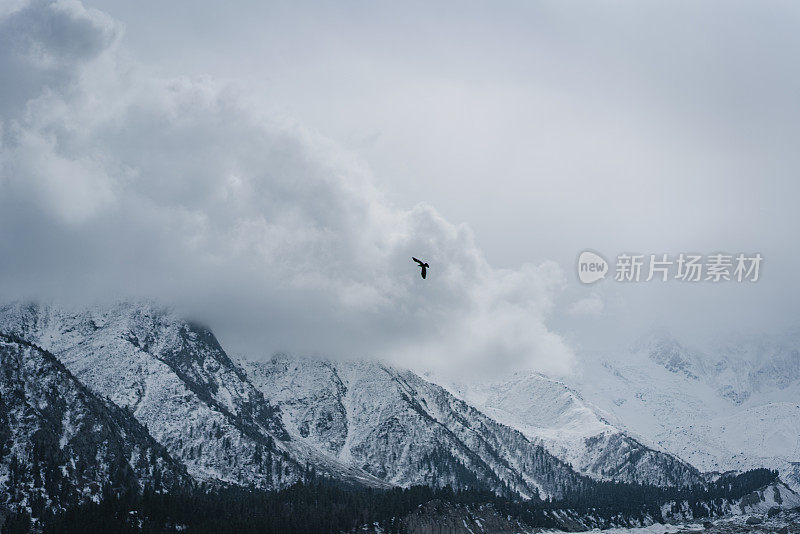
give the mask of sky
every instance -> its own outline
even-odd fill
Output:
[[[79,302],[144,296],[174,303],[207,320],[227,345],[260,357],[278,350],[298,353],[388,357],[398,362],[484,370],[525,367],[560,375],[571,371],[577,353],[619,349],[653,328],[700,342],[711,335],[793,329],[798,318],[800,256],[796,244],[800,122],[800,73],[794,66],[800,47],[800,8],[791,2],[584,2],[334,2],[207,2],[41,1],[7,0],[0,4],[0,245],[0,295],[4,298],[48,298]],[[758,283],[601,282],[583,286],[576,277],[576,257],[588,248],[613,261],[619,253],[761,253],[764,259]],[[428,280],[419,279],[412,254],[432,264]]]

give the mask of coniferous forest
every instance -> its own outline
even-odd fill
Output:
[[[348,486],[325,479],[318,479],[275,492],[238,488],[158,493],[149,488],[137,493],[122,493],[106,488],[101,502],[76,506],[54,515],[44,515],[38,521],[44,532],[53,534],[124,532],[255,533],[285,533],[310,534],[353,531],[365,525],[378,524],[386,533],[403,532],[402,518],[421,505],[436,500],[462,505],[492,504],[499,512],[534,527],[560,527],[551,511],[568,510],[579,516],[592,516],[599,519],[621,518],[632,523],[647,517],[661,521],[661,506],[671,502],[684,502],[697,518],[714,515],[723,503],[738,499],[776,479],[777,472],[765,469],[757,469],[737,475],[724,476],[703,486],[680,489],[597,481],[578,493],[574,493],[559,501],[534,499],[527,501],[505,498],[481,489],[454,491],[448,487],[438,489],[425,486],[384,490]],[[31,527],[31,518],[24,514],[8,517],[2,533],[28,532]]]

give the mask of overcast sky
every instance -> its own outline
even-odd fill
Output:
[[[653,326],[691,339],[732,331],[779,330],[796,326],[800,297],[797,202],[800,191],[800,70],[800,7],[791,2],[466,2],[440,3],[336,2],[251,2],[141,1],[30,2],[14,0],[0,3],[0,193],[0,291],[6,298],[47,297],[74,300],[153,295],[205,315],[227,343],[255,354],[275,351],[390,356],[401,361],[494,366],[499,362],[557,373],[569,372],[575,352],[627,344]],[[583,287],[574,273],[577,254],[588,247],[613,260],[618,253],[763,253],[761,280],[754,284],[619,283],[609,280]],[[431,277],[422,282],[410,260],[412,253],[431,262]]]

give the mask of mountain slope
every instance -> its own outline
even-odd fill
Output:
[[[5,506],[29,508],[36,517],[45,509],[54,509],[100,498],[104,486],[116,491],[140,491],[146,484],[156,489],[168,489],[190,485],[190,479],[182,465],[174,460],[128,412],[94,395],[73,376],[53,355],[20,340],[0,334],[0,486]]]
[[[578,488],[587,481],[566,464],[520,432],[497,422],[445,390],[409,371],[402,371],[372,362],[340,362],[313,360],[276,356],[267,362],[246,362],[250,378],[281,411],[284,425],[292,437],[321,449],[338,460],[360,468],[390,483],[403,486],[422,484],[483,487],[502,493],[512,492],[524,496],[559,497],[565,488]],[[699,474],[681,463],[678,469],[689,481],[700,481]]]
[[[531,372],[520,372],[501,380],[450,386],[451,391],[496,420],[519,430],[530,439],[542,444],[553,454],[569,463],[578,471],[598,479],[640,483],[661,486],[686,486],[702,483],[703,477],[695,468],[672,455],[647,446],[610,423],[598,408],[585,401],[580,394],[562,382]]]
[[[572,379],[571,386],[610,415],[618,426],[638,435],[705,471],[718,472],[766,467],[778,469],[782,478],[796,489],[800,489],[800,382],[794,370],[800,363],[800,355],[792,346],[792,338],[780,343],[761,340],[734,342],[730,340],[707,351],[693,350],[671,338],[661,335],[639,343],[632,353],[601,357],[594,355],[582,362],[583,376]]]

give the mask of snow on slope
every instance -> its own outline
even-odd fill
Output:
[[[46,509],[53,510],[99,498],[104,486],[141,490],[146,483],[158,489],[184,487],[192,483],[184,466],[174,460],[128,412],[94,395],[82,384],[51,354],[18,340],[0,334],[0,424],[0,498],[4,506],[25,508],[37,517]]]
[[[571,379],[571,385],[590,401],[599,406],[619,425],[685,460],[704,471],[719,472],[765,467],[778,469],[783,479],[800,489],[800,381],[796,372],[800,356],[790,343],[744,342],[737,346],[729,342],[706,352],[689,349],[671,338],[659,336],[639,344],[632,353],[614,357],[593,355],[582,360],[582,374]]]
[[[800,505],[800,495],[787,485],[781,482],[776,482],[742,497],[731,512],[734,515],[757,514],[764,514],[768,513],[770,509],[779,508],[786,510],[797,509]]]
[[[580,394],[562,382],[528,371],[489,382],[473,382],[468,385],[448,385],[451,391],[496,420],[519,430],[529,438],[544,445],[551,453],[568,462],[580,472],[598,479],[645,483],[664,486],[693,484],[701,481],[702,477],[693,467],[662,451],[645,445],[610,423],[599,408],[585,401]]]
[[[517,431],[496,422],[436,385],[426,381],[410,371],[401,371],[372,362],[336,362],[277,356],[266,362],[250,362],[246,363],[251,379],[270,401],[280,407],[284,425],[293,438],[324,450],[336,459],[362,469],[390,483],[403,486],[415,484],[450,485],[455,487],[480,486],[501,492],[513,492],[528,498],[536,493],[542,496],[559,495],[563,484],[576,488],[583,479],[565,464]]]

